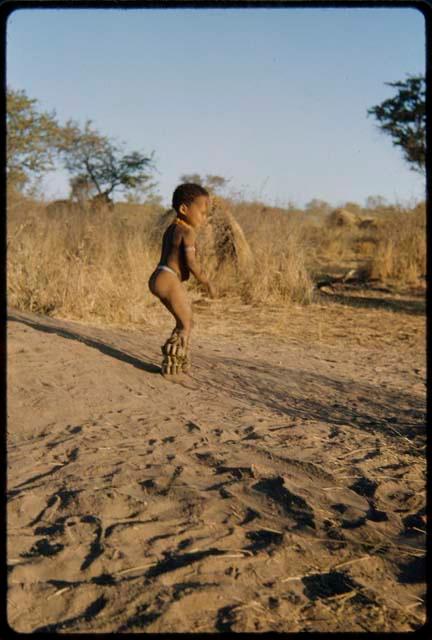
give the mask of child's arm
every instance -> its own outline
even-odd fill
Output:
[[[183,237],[183,243],[184,245],[186,262],[189,270],[200,283],[207,287],[210,297],[214,297],[214,289],[206,275],[199,267],[196,259],[195,236],[194,230],[187,230]]]

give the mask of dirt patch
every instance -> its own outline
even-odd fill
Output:
[[[159,376],[160,346],[171,326],[163,315],[160,328],[136,331],[93,326],[9,310],[8,332],[8,623],[18,631],[116,632],[377,631],[411,631],[423,625],[425,589],[425,317],[402,304],[387,310],[375,304],[364,308],[323,299],[307,307],[257,309],[234,302],[230,307],[195,299],[197,321],[192,348],[194,370],[187,384],[175,384]]]

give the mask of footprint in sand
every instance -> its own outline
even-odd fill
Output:
[[[380,500],[381,503],[389,507],[389,510],[400,513],[404,513],[416,511],[424,506],[425,499],[423,495],[408,489],[401,489],[400,482],[387,481],[380,484],[377,488],[375,494],[376,498]]]
[[[81,432],[83,427],[78,425],[76,426],[71,426],[69,424],[67,428],[66,428],[68,432],[72,434],[76,434]]]
[[[376,490],[378,486],[378,482],[371,480],[363,475],[353,483],[349,488],[353,491],[366,498],[369,504],[369,509],[366,515],[366,519],[376,522],[380,522],[389,520],[386,512],[377,508],[374,498]]]
[[[338,596],[356,590],[360,595],[363,587],[344,572],[333,571],[328,573],[319,573],[314,575],[306,576],[302,579],[304,587],[304,593],[306,597],[313,601],[319,599],[325,599],[331,597]]]
[[[239,524],[243,525],[247,524],[258,518],[261,518],[261,514],[257,511],[249,507],[247,507],[245,511],[243,519]]]
[[[365,523],[366,519],[366,515],[365,511],[344,503],[336,503],[331,505],[331,508],[339,514],[341,514],[340,523],[342,528],[349,529],[358,527]]]
[[[421,535],[426,534],[426,509],[427,508],[423,507],[415,513],[410,514],[404,517],[402,521],[404,528],[401,534],[409,537]]]
[[[360,495],[366,497],[371,498],[373,497],[378,486],[378,483],[369,479],[369,478],[363,476],[356,480],[349,488],[354,491]]]
[[[265,529],[260,529],[253,531],[248,531],[245,536],[252,542],[244,549],[250,550],[254,555],[260,551],[265,550],[272,550],[283,543],[284,537],[283,532],[272,531]]]
[[[280,506],[285,514],[291,516],[295,521],[298,528],[306,526],[315,528],[314,515],[312,507],[306,501],[306,500],[288,488],[286,479],[281,476],[264,478],[252,486],[253,489],[265,495]]]
[[[35,541],[29,551],[20,554],[25,562],[13,566],[13,581],[27,582],[29,574],[39,581],[55,580],[61,575],[63,579],[70,581],[83,580],[82,575],[103,552],[102,536],[103,532],[101,523],[97,517],[88,515],[84,516],[64,517],[59,518],[51,525],[37,528],[34,533],[43,537]],[[55,561],[50,560],[55,555]],[[63,573],[59,574],[61,566]]]
[[[34,629],[34,632],[38,633],[56,633],[64,631],[68,629],[71,630],[75,626],[80,628],[80,623],[90,622],[95,617],[107,606],[107,600],[104,596],[100,596],[95,600],[80,614],[57,623],[50,624]]]
[[[400,562],[398,566],[399,570],[398,576],[398,581],[403,584],[409,584],[424,583],[426,580],[426,559],[424,555],[419,557],[416,557]]]
[[[200,426],[196,423],[192,421],[190,421],[186,423],[187,428],[189,432],[197,431],[201,431],[201,430]]]
[[[64,549],[64,545],[60,543],[55,543],[51,542],[48,538],[43,538],[36,541],[29,551],[21,554],[21,557],[27,559],[38,558],[42,556],[49,557],[57,554]]]
[[[265,434],[261,433],[254,428],[256,427],[251,426],[247,426],[243,431],[246,435],[240,439],[243,440],[257,440],[265,438]]]
[[[39,513],[29,524],[29,526],[33,526],[38,523],[48,515],[50,519],[57,510],[63,510],[69,507],[69,506],[75,499],[78,495],[79,491],[68,490],[60,490],[50,496],[47,501],[45,506]]]
[[[255,474],[254,470],[252,466],[236,465],[229,466],[225,465],[218,465],[215,470],[217,474],[227,474],[231,477],[236,479],[241,480],[245,478],[254,478]]]
[[[358,527],[365,523],[371,508],[370,500],[357,492],[343,487],[335,487],[332,491],[331,496],[332,502],[330,506],[335,513],[341,515],[338,519],[341,527],[347,529]]]

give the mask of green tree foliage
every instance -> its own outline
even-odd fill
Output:
[[[320,199],[314,198],[308,202],[305,206],[305,211],[308,213],[317,213],[325,215],[330,213],[333,207],[327,202]]]
[[[191,183],[198,184],[202,186],[204,186],[204,180],[201,176],[201,175],[197,173],[192,173],[194,174],[185,174],[181,175],[179,179],[180,179],[181,183]]]
[[[402,148],[404,157],[414,170],[424,173],[425,169],[426,135],[426,85],[424,76],[408,76],[407,80],[386,84],[397,89],[396,95],[380,104],[368,109],[368,115],[374,115],[378,122],[379,128],[391,136],[394,145]]]
[[[70,184],[70,199],[77,202],[82,205],[89,201],[92,197],[96,195],[96,188],[92,181],[88,179],[87,175],[82,175],[78,174],[78,175],[71,177],[69,182]]]
[[[117,144],[93,128],[91,121],[87,121],[82,129],[74,121],[69,121],[64,128],[59,146],[59,152],[65,167],[72,177],[72,185],[89,183],[95,187],[97,194],[109,196],[116,190],[120,189],[126,192],[135,189],[151,189],[154,185],[150,183],[153,167],[153,154],[147,156],[138,151],[126,152],[122,145]]]
[[[383,196],[377,195],[371,195],[366,198],[365,207],[367,209],[372,210],[376,210],[384,208],[388,206],[388,202],[387,201]]]
[[[24,91],[7,88],[6,116],[7,138],[7,170],[8,182],[18,188],[23,188],[32,176],[37,176],[53,168],[53,165],[60,129],[55,116],[55,112],[49,113],[37,110],[37,100],[29,98]]]
[[[350,201],[346,201],[346,202],[342,204],[340,208],[351,212],[356,214],[360,214],[362,208],[358,203]]]
[[[180,176],[181,182],[188,183],[193,183],[198,184],[202,186],[211,192],[216,192],[221,191],[226,188],[230,180],[221,176],[209,174],[202,178],[200,174],[194,173],[196,174],[184,174]]]

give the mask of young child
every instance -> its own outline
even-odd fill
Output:
[[[176,325],[170,337],[161,348],[163,353],[162,374],[175,374],[181,372],[188,373],[190,366],[189,348],[192,323],[192,309],[182,282],[188,279],[191,272],[199,282],[207,287],[210,297],[214,297],[214,290],[208,279],[197,265],[195,251],[196,230],[206,219],[210,202],[209,193],[201,185],[186,183],[178,186],[173,193],[172,206],[177,214],[175,221],[167,228],[163,236],[161,256],[159,263],[149,280],[149,286],[151,293],[157,296],[174,317],[176,321]]]

